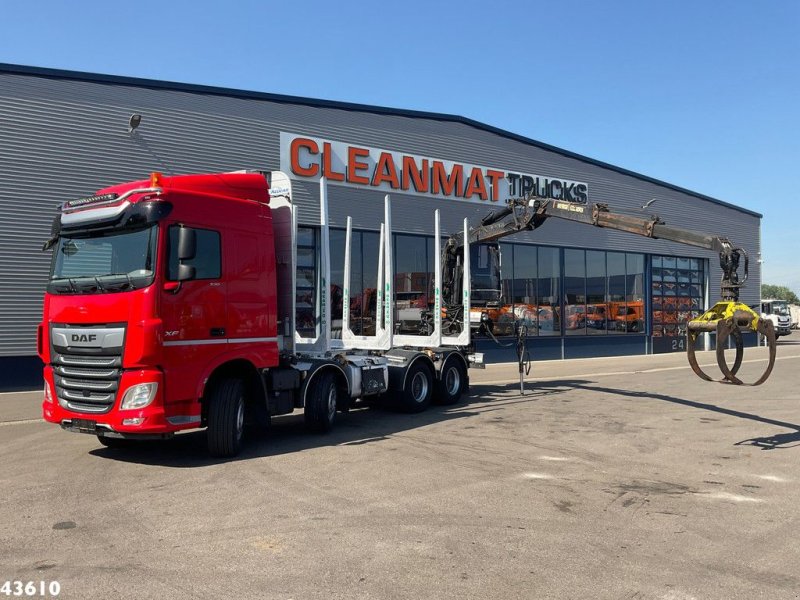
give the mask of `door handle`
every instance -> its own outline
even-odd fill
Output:
[[[210,335],[213,337],[224,337],[225,335],[225,329],[223,328],[211,328],[210,331]]]

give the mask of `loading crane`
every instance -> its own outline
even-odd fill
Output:
[[[742,364],[743,350],[742,331],[753,331],[763,336],[768,346],[768,364],[761,376],[749,385],[759,385],[768,379],[774,365],[776,350],[776,338],[773,324],[739,301],[739,292],[748,278],[749,260],[745,250],[732,244],[726,237],[693,231],[669,225],[656,216],[640,216],[614,212],[604,203],[586,204],[531,196],[506,200],[506,206],[487,215],[480,224],[463,233],[454,234],[448,239],[443,251],[442,297],[445,310],[450,311],[450,306],[456,310],[460,301],[464,248],[474,244],[487,244],[496,248],[499,240],[520,232],[535,230],[551,218],[555,218],[620,231],[651,238],[668,240],[717,252],[722,270],[720,301],[700,316],[687,323],[687,352],[690,365],[694,372],[705,381],[714,380],[699,367],[695,353],[695,343],[700,334],[706,332],[716,333],[716,354],[719,367],[724,377],[721,381],[739,385],[746,384],[735,375]],[[736,352],[733,364],[728,366],[724,352],[730,336],[734,339]],[[497,299],[500,297],[499,261],[489,261],[499,272],[489,279],[497,282]]]

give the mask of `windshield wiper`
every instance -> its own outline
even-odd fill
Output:
[[[111,274],[105,275],[102,277],[125,277],[126,281],[120,289],[124,289],[128,288],[135,289],[135,287],[128,273],[113,273]]]

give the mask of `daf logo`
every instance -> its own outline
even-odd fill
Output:
[[[54,327],[52,330],[52,338],[54,346],[58,348],[67,348],[71,347],[88,348],[101,348],[110,349],[114,348],[121,349],[124,345],[124,339],[125,329],[121,327],[100,327],[90,328],[76,327],[72,328],[66,327]]]
[[[71,334],[71,342],[93,342],[97,340],[97,334]]]

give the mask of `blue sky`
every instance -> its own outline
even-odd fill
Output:
[[[142,1],[133,3],[4,0],[0,34],[0,62],[167,80],[457,114],[685,187],[763,213],[762,242],[764,282],[788,286],[800,295],[799,237],[800,213],[800,2],[789,0],[756,3],[742,0],[650,2],[633,1],[425,2],[414,0],[387,4],[359,2],[235,2]]]

